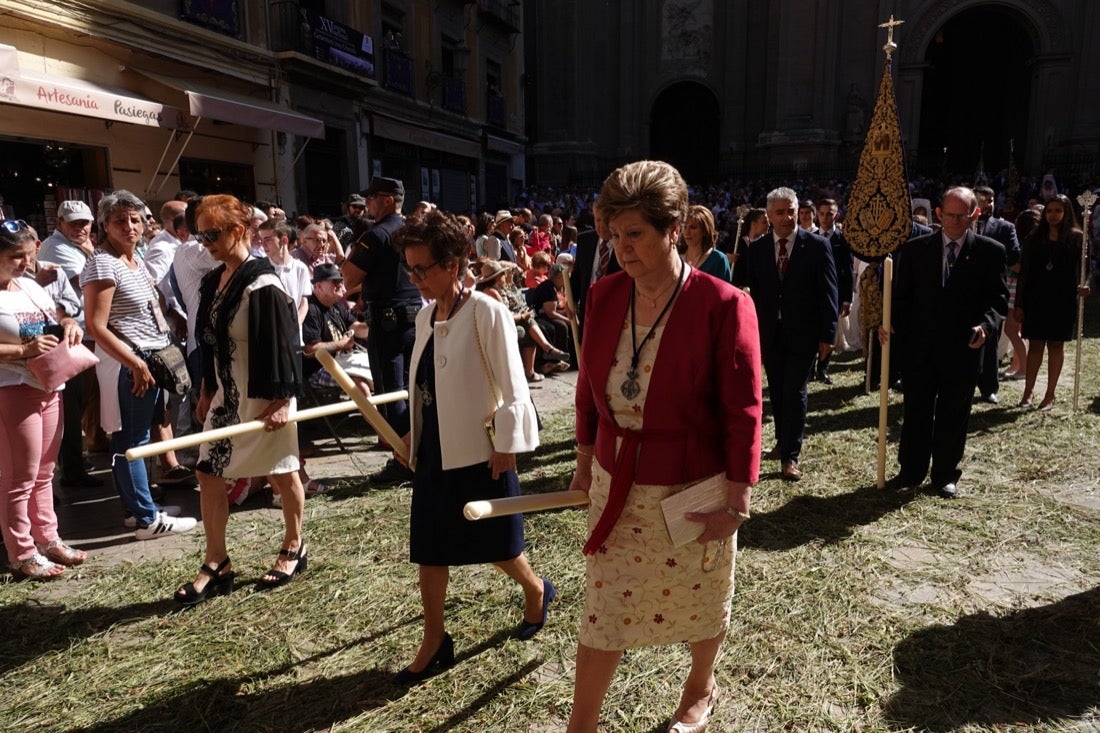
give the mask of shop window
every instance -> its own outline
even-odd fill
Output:
[[[18,218],[26,220],[44,238],[51,233],[55,225],[56,206],[60,201],[72,198],[94,205],[110,185],[108,153],[105,148],[91,147],[58,142],[47,142],[0,137],[0,210],[3,218]]]
[[[231,194],[246,202],[252,202],[256,195],[253,166],[189,158],[182,158],[179,164],[180,188],[193,190],[201,194],[211,194],[226,193]]]

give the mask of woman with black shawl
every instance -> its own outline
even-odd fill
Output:
[[[301,385],[301,339],[294,305],[269,261],[249,255],[249,210],[230,194],[205,197],[196,209],[197,238],[221,264],[202,280],[196,329],[202,354],[203,376],[197,411],[206,431],[253,420],[265,421],[265,431],[202,444],[196,469],[200,484],[202,513],[206,535],[206,552],[197,579],[178,588],[175,599],[183,605],[194,605],[213,595],[230,593],[234,576],[226,545],[226,526],[228,518],[227,479],[265,475],[281,495],[286,530],[274,567],[259,579],[261,588],[274,588],[285,584],[307,567],[306,549],[301,537],[304,494],[298,475],[297,429],[288,419]]]

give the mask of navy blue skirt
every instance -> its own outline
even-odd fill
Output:
[[[520,492],[518,477],[511,469],[494,481],[486,462],[444,471],[441,464],[441,433],[435,401],[434,341],[429,340],[418,365],[417,377],[422,403],[416,469],[414,474],[410,524],[410,560],[419,565],[442,566],[490,563],[511,560],[524,550],[523,517],[517,515],[470,521],[463,516],[463,506],[470,501],[517,496]]]

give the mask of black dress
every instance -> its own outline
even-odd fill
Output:
[[[517,496],[520,492],[518,477],[513,469],[494,480],[486,463],[481,462],[468,466],[446,470],[442,468],[440,429],[434,397],[436,390],[434,367],[434,339],[429,339],[422,354],[417,371],[422,403],[416,466],[413,482],[410,525],[410,560],[418,565],[439,566],[478,564],[505,561],[516,557],[524,550],[523,515],[515,515],[470,521],[463,516],[463,507],[469,501]]]
[[[1015,305],[1023,309],[1022,338],[1064,342],[1073,339],[1077,310],[1080,255],[1079,239],[1067,241],[1040,241],[1034,237],[1027,240],[1021,260],[1021,266]]]

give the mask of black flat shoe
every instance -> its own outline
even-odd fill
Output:
[[[400,685],[408,685],[424,681],[439,671],[443,671],[453,666],[455,659],[453,639],[446,632],[443,639],[436,652],[423,670],[413,672],[411,667],[406,667],[395,675],[394,682]]]
[[[556,589],[548,579],[542,578],[544,593],[541,621],[533,623],[523,620],[517,628],[515,635],[517,639],[526,641],[530,639],[542,629],[547,621],[548,611],[551,602],[557,598]]]
[[[280,587],[287,584],[296,575],[308,569],[308,561],[304,541],[296,552],[284,548],[280,550],[278,554],[297,561],[293,571],[287,573],[273,569],[268,571],[258,582],[258,586],[262,589],[271,589]],[[267,576],[274,580],[266,580]]]
[[[230,560],[227,556],[217,567],[212,569],[205,563],[200,566],[199,572],[208,575],[211,579],[201,591],[197,590],[193,582],[188,582],[177,590],[174,597],[177,602],[185,607],[193,606],[217,595],[228,595],[233,591],[235,573],[231,571],[222,575],[222,570],[229,565]]]

